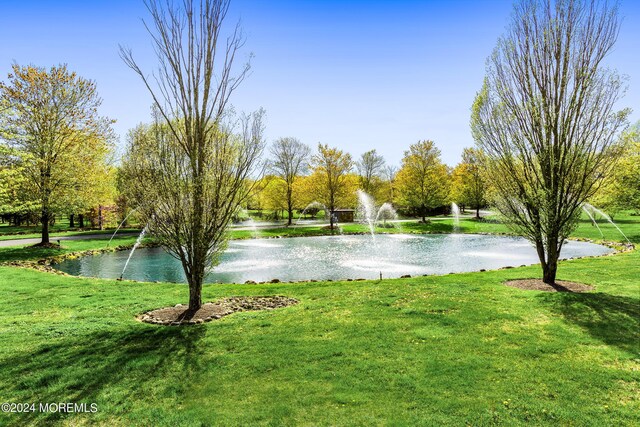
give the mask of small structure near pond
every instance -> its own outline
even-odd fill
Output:
[[[349,222],[354,222],[354,217],[355,209],[335,209],[333,212],[334,217],[336,221],[340,223]]]

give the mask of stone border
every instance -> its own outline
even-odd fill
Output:
[[[166,307],[145,312],[135,318],[141,322],[165,326],[195,325],[217,320],[236,312],[270,310],[291,306],[299,303],[298,299],[277,295],[275,296],[244,296],[228,297],[214,303],[210,302],[203,305],[191,318],[186,320],[181,318],[188,306],[183,304],[178,304],[172,307]]]
[[[60,270],[54,268],[51,264],[56,264],[67,260],[74,259],[86,256],[90,256],[119,251],[124,251],[132,249],[134,245],[121,245],[98,249],[92,249],[84,251],[72,252],[67,253],[37,260],[31,260],[11,261],[0,263],[0,266],[8,266],[26,268],[30,268],[36,270],[69,277],[82,278],[92,278],[89,276],[77,276],[68,274]],[[138,248],[147,247],[160,247],[157,243],[151,242],[139,245]]]

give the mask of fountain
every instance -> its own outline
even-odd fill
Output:
[[[604,237],[604,235],[602,231],[598,225],[594,217],[587,207],[586,208],[586,204],[583,204],[582,207],[583,210],[591,220],[594,226],[596,227],[600,234],[603,239]]]
[[[453,232],[456,233],[460,231],[460,210],[457,204],[453,202],[451,204],[451,212],[454,218],[453,221]]]
[[[112,240],[115,236],[116,234],[122,226],[127,220],[137,209],[138,208],[134,209],[128,214],[125,217],[118,227],[116,229],[106,246],[108,248]]]
[[[362,222],[366,222],[369,227],[371,235],[374,236],[375,232],[375,228],[376,214],[375,206],[373,198],[368,194],[362,190],[358,189],[357,192],[358,200],[359,202],[357,211],[360,217]]]
[[[254,239],[257,239],[258,237],[258,231],[256,221],[252,218],[250,216],[248,220],[246,220],[246,227],[249,227],[252,232],[252,235]]]
[[[299,223],[302,219],[306,212],[311,209],[323,210],[325,219],[326,217],[328,212],[328,208],[323,204],[317,201],[312,201],[314,202],[309,203],[300,214],[298,218],[298,219],[294,225],[295,226],[297,227]]]
[[[587,210],[591,211],[592,214],[595,213],[601,216],[606,219],[609,223],[615,227],[625,239],[628,243],[631,243],[629,239],[627,237],[622,231],[606,213],[597,208],[590,204],[584,202],[583,206],[583,210],[587,211]],[[593,221],[593,215],[589,215],[592,219]],[[595,224],[595,219],[594,222]],[[599,227],[598,228],[600,231]]]
[[[269,281],[276,277],[282,281],[317,280],[343,280],[349,278],[379,279],[381,271],[384,278],[392,278],[407,275],[440,274],[495,269],[507,266],[534,264],[539,262],[536,251],[526,239],[520,237],[458,234],[453,238],[449,235],[377,234],[375,240],[367,233],[362,235],[295,237],[285,239],[231,240],[226,251],[220,255],[219,262],[206,278],[206,283],[241,283],[247,281]],[[126,268],[127,279],[168,282],[187,282],[181,262],[163,249],[159,247],[144,248],[140,245]],[[116,279],[121,276],[124,264],[130,254],[126,252],[114,251],[97,255],[65,260],[53,266],[69,274]],[[613,249],[588,242],[570,241],[563,246],[562,258],[601,255],[613,252]]]
[[[133,254],[136,249],[141,243],[147,230],[148,225],[145,225],[137,239],[125,263],[124,267],[120,276],[119,280],[122,280],[123,278],[124,273],[130,261]]]
[[[386,202],[379,208],[375,219],[376,223],[382,222],[382,226],[386,228],[387,226],[387,221],[390,220],[392,221],[397,220],[398,216],[396,211],[390,203]],[[391,224],[395,227],[395,223]]]
[[[368,225],[371,235],[375,236],[375,227],[382,221],[383,227],[387,228],[387,221],[392,221],[397,219],[398,215],[391,203],[385,202],[376,210],[375,202],[372,196],[362,190],[358,190],[357,193],[359,202],[357,211],[360,222],[366,223]]]

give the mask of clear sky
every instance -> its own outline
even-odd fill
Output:
[[[261,107],[267,111],[266,136],[269,142],[281,136],[293,136],[314,147],[320,142],[345,149],[355,157],[374,147],[392,164],[399,165],[404,150],[419,139],[432,139],[441,150],[443,159],[449,165],[456,164],[464,147],[474,145],[469,130],[470,105],[483,80],[486,59],[508,23],[512,7],[512,0],[371,1],[339,0],[234,0],[229,25],[241,18],[246,38],[244,57],[253,52],[252,74],[237,91],[232,101],[238,111],[251,111]],[[140,122],[149,121],[150,98],[138,76],[125,66],[118,54],[118,44],[130,47],[145,70],[152,71],[154,60],[151,43],[140,19],[148,17],[141,0],[94,0],[72,1],[0,0],[0,79],[4,80],[13,62],[49,67],[63,62],[84,77],[95,80],[104,102],[101,113],[117,120],[115,127],[123,145],[126,131]],[[640,120],[640,0],[626,0],[621,3],[623,25],[615,50],[608,59],[608,65],[629,76],[629,90],[621,106],[633,107],[632,122]]]

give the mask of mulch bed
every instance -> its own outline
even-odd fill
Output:
[[[503,283],[507,286],[525,290],[532,290],[550,292],[584,292],[594,290],[593,286],[583,284],[574,282],[564,281],[556,281],[556,285],[554,286],[545,283],[540,279],[522,279],[518,280],[512,280]]]
[[[192,316],[188,319],[185,317],[188,305],[179,304],[173,307],[166,307],[150,311],[138,316],[138,320],[143,322],[161,325],[172,326],[198,324],[219,319],[235,312],[246,311],[269,310],[275,309],[297,304],[298,300],[282,296],[268,296],[264,297],[232,297],[223,299],[214,303],[206,303]]]

